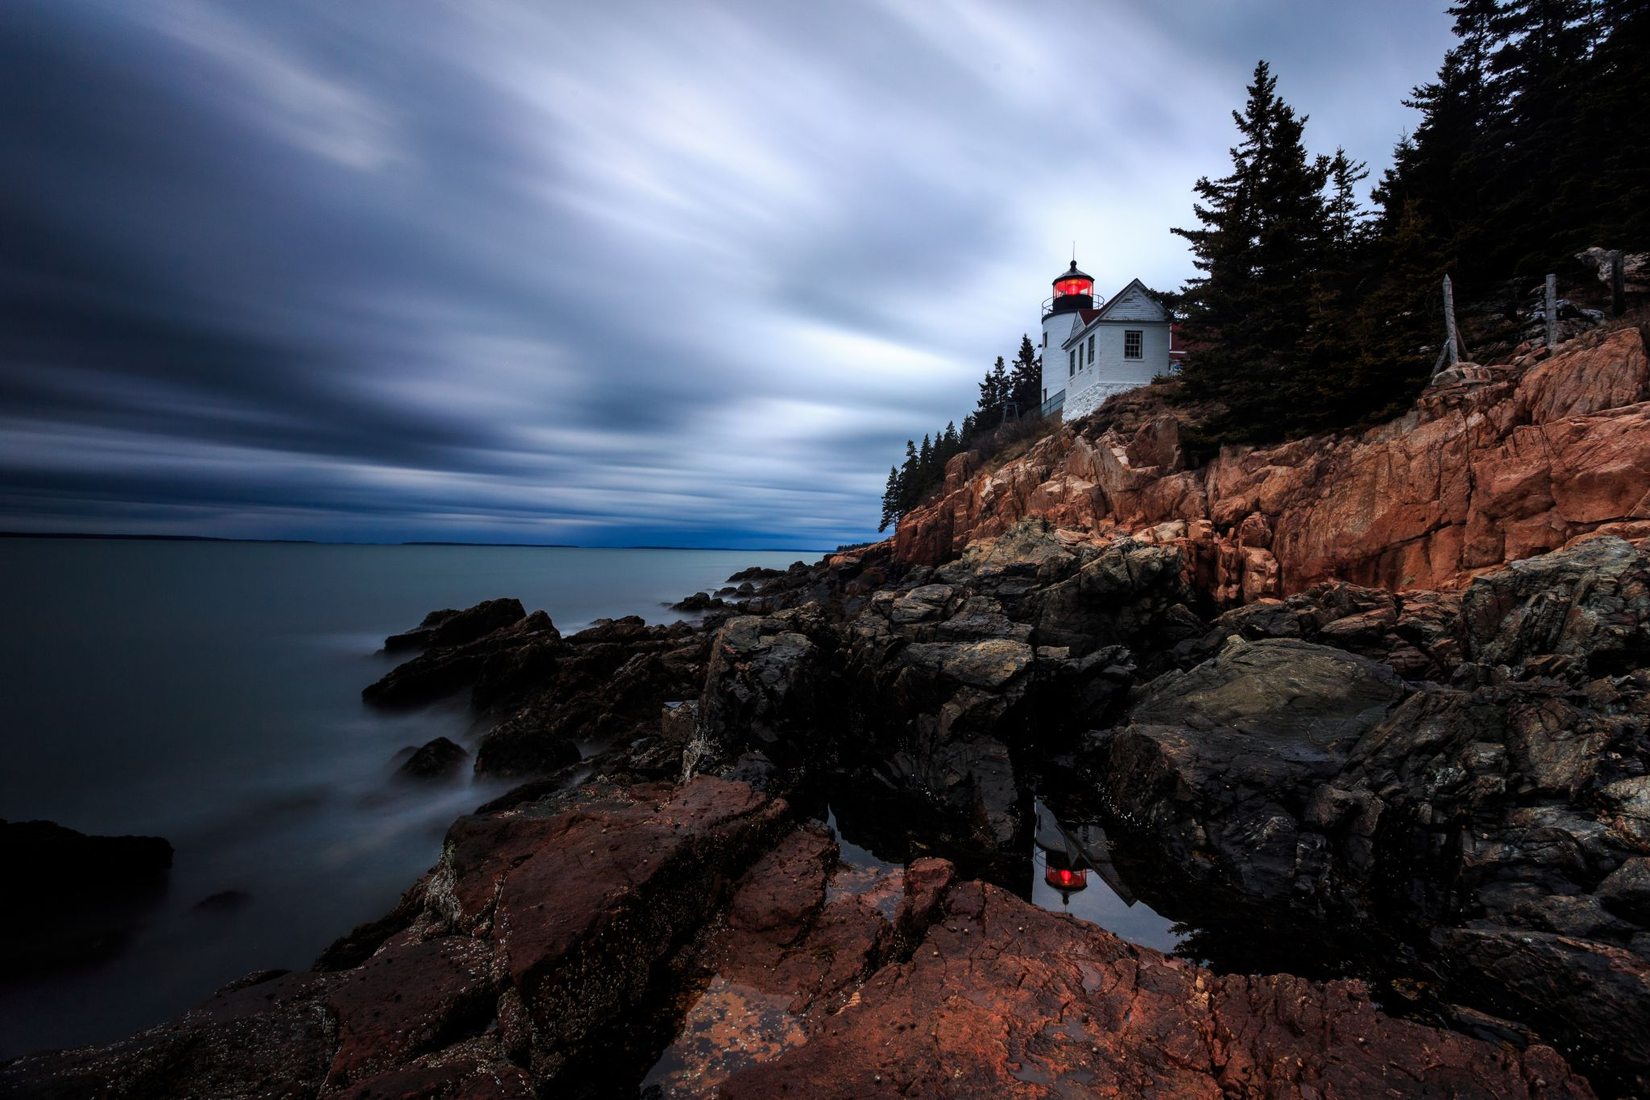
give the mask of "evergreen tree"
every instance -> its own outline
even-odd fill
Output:
[[[1009,399],[1017,405],[1019,413],[1023,415],[1039,410],[1041,406],[1041,360],[1028,336],[1023,334],[1021,344],[1009,374]]]
[[[919,488],[918,493],[918,499],[934,482],[934,452],[930,436],[925,433],[918,453],[919,457],[917,464]]]
[[[898,470],[891,465],[882,499],[881,517],[878,529],[879,533],[885,531],[891,523],[896,522],[900,514],[900,484]]]
[[[910,511],[919,498],[921,487],[919,483],[919,472],[918,467],[919,457],[914,441],[907,439],[905,457],[901,468],[899,480],[900,487],[898,512],[902,515]]]
[[[1490,147],[1499,177],[1517,182],[1493,210],[1483,238],[1496,246],[1490,254],[1507,274],[1536,275],[1557,256],[1584,248],[1592,200],[1592,151],[1583,140],[1585,107],[1593,74],[1590,57],[1596,38],[1594,0],[1503,0],[1490,24],[1496,42],[1488,64],[1504,103]]]
[[[1171,230],[1191,243],[1195,267],[1203,274],[1188,281],[1184,298],[1187,338],[1202,347],[1182,370],[1190,396],[1219,399],[1229,410],[1224,430],[1233,438],[1270,439],[1297,427],[1315,411],[1311,399],[1315,386],[1300,348],[1322,259],[1327,226],[1323,190],[1330,172],[1330,158],[1309,158],[1303,143],[1304,121],[1276,93],[1276,80],[1265,61],[1257,63],[1244,111],[1232,113],[1242,140],[1231,151],[1233,172],[1217,181],[1203,177],[1193,186],[1200,200],[1193,206],[1202,228]]]
[[[1342,392],[1336,400],[1337,424],[1372,423],[1390,418],[1408,406],[1429,377],[1443,338],[1441,279],[1445,269],[1445,257],[1420,210],[1419,201],[1412,199],[1374,246],[1379,266],[1373,273],[1372,289],[1357,305],[1352,324],[1357,353],[1349,362]]]

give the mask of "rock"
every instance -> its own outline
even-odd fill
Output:
[[[397,772],[399,776],[420,780],[451,778],[462,770],[469,758],[469,753],[461,746],[445,737],[438,737],[420,747],[402,763]]]
[[[46,821],[8,822],[0,818],[0,864],[6,868],[8,891],[15,903],[0,907],[0,977],[16,977],[99,960],[118,952],[145,909],[163,894],[173,859],[172,845],[162,838],[139,836],[92,836]]]
[[[519,666],[525,656],[546,652],[559,653],[561,637],[548,616],[540,611],[466,642],[428,648],[423,654],[398,666],[361,692],[365,702],[382,707],[400,707],[421,705],[458,692],[484,678],[520,679]],[[495,687],[493,695],[502,694]]]
[[[1616,1057],[1593,1066],[1594,1078],[1609,1091],[1642,1096],[1650,1087],[1650,1069],[1642,1050],[1642,1037],[1650,1031],[1650,967],[1642,956],[1617,947],[1559,935],[1496,930],[1454,929],[1440,935],[1440,955],[1461,987],[1519,1019],[1536,1025],[1544,1034],[1612,1053]]]
[[[798,759],[808,751],[809,736],[826,705],[827,654],[811,637],[822,629],[820,620],[804,608],[784,612],[772,617],[742,616],[729,620],[715,634],[699,707],[698,734],[707,747],[698,754],[703,760],[730,759],[746,749],[755,749],[775,758]]]
[[[21,1099],[56,1100],[82,1096],[211,1097],[215,1100],[299,1100],[319,1095],[338,1037],[337,1025],[320,1001],[331,979],[313,974],[276,972],[249,983],[235,983],[176,1020],[107,1046],[31,1054],[0,1066],[0,1094]]]
[[[338,1023],[338,1044],[327,1073],[327,1087],[335,1088],[354,1083],[445,1045],[456,1035],[476,1033],[493,1019],[498,992],[491,974],[492,951],[486,942],[463,936],[447,936],[412,944],[391,946],[342,976],[329,989],[323,1001]]]
[[[1604,907],[1641,926],[1650,927],[1650,858],[1635,856],[1628,859],[1598,885],[1597,895]]]
[[[478,773],[495,776],[514,777],[546,774],[579,762],[581,754],[576,744],[569,738],[549,735],[535,723],[507,720],[484,735],[477,752],[476,769]]]
[[[513,598],[502,598],[485,601],[465,610],[447,609],[430,612],[415,630],[386,637],[384,645],[386,653],[440,646],[455,646],[474,641],[494,631],[517,622],[527,615],[520,601]]]
[[[876,968],[843,1009],[797,1019],[803,1035],[742,1044],[741,1065],[716,1067],[716,1095],[729,1097],[1014,1096],[1072,1095],[1207,1096],[1221,1095],[1508,1097],[1591,1096],[1591,1089],[1547,1046],[1522,1051],[1383,1016],[1356,982],[1318,984],[1287,976],[1223,977],[1127,944],[1094,927],[1033,908],[994,887],[966,883],[951,887],[907,958]],[[747,1014],[733,1017],[736,1035],[756,1032]]]
[[[671,953],[716,922],[734,883],[791,827],[787,807],[742,785],[704,777],[684,787],[597,788],[454,823],[440,862],[391,915],[328,953],[337,967],[325,972],[255,974],[167,1024],[115,1044],[32,1055],[0,1065],[0,1095],[24,1097],[112,1096],[313,1097],[318,1095],[526,1097],[583,1090],[581,1073],[611,1075],[615,1052],[637,1053],[652,1031],[638,1027],[654,1001],[669,1001]]]
[[[21,1097],[84,1095],[447,1097],[634,1094],[640,1086],[727,1096],[1006,1095],[1067,1089],[1135,1095],[1363,1095],[1399,1087],[1409,1095],[1590,1097],[1590,1091],[1549,1047],[1518,1049],[1383,1016],[1356,982],[1318,984],[1287,976],[1220,977],[957,875],[946,861],[920,858],[904,868],[848,866],[819,826],[794,824],[785,805],[738,784],[701,776],[685,786],[593,787],[455,823],[437,867],[408,896],[378,945],[339,971],[254,975],[173,1022],[117,1044],[29,1056],[0,1066],[0,1092]]]
[[[956,557],[972,544],[1002,535],[1028,517],[1103,538],[1125,531],[1184,548],[1189,574],[1201,589],[1225,605],[1297,593],[1330,579],[1389,589],[1460,587],[1486,568],[1560,548],[1583,533],[1610,529],[1650,531],[1650,362],[1639,330],[1621,327],[1576,339],[1533,368],[1488,367],[1423,392],[1413,412],[1360,435],[1307,438],[1263,448],[1229,446],[1200,468],[1188,469],[1182,449],[1162,445],[1174,415],[1146,390],[1078,425],[1063,426],[1019,457],[980,473],[969,455],[952,459],[939,497],[901,517],[893,547],[898,562],[934,565]]]
[[[1233,641],[1220,655],[1185,673],[1167,673],[1147,686],[1131,710],[1129,726],[1097,735],[1092,745],[1105,799],[1124,820],[1153,834],[1156,845],[1188,875],[1215,877],[1264,898],[1288,899],[1299,890],[1315,890],[1314,865],[1298,858],[1310,830],[1302,826],[1309,794],[1342,772],[1356,743],[1389,716],[1409,692],[1391,669],[1341,651],[1292,640]]]
[[[675,611],[689,613],[702,613],[706,611],[725,609],[730,606],[723,600],[704,592],[697,592],[671,605],[670,609]]]
[[[768,580],[785,575],[785,571],[771,568],[753,566],[739,571],[726,578],[727,583],[734,584]]]

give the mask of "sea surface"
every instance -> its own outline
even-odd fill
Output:
[[[359,691],[394,665],[378,651],[385,635],[415,626],[427,611],[507,595],[548,613],[565,634],[600,618],[638,613],[654,623],[678,618],[664,606],[750,565],[783,567],[818,553],[443,546],[378,546],[0,538],[0,819],[47,819],[86,833],[164,835],[177,849],[169,889],[121,954],[96,968],[0,987],[0,1055],[109,1040],[161,1022],[253,969],[304,967],[332,941],[360,922],[381,916],[436,858],[447,824],[509,786],[468,779],[446,786],[412,785],[393,779],[396,752],[443,735],[465,742],[471,718],[457,703],[389,716],[362,706]]]

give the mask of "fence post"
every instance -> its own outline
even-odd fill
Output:
[[[1555,349],[1557,340],[1556,279],[1556,274],[1549,273],[1546,277],[1545,282],[1544,314],[1545,320],[1545,339],[1546,347],[1549,353]]]
[[[1443,290],[1446,332],[1446,354],[1449,365],[1453,365],[1461,359],[1462,355],[1455,317],[1452,282],[1450,276],[1446,274],[1443,279]]]
[[[1611,284],[1611,316],[1619,317],[1624,312],[1624,258],[1622,250],[1617,249],[1610,252]]]

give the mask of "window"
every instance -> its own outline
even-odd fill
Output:
[[[1048,345],[1048,335],[1046,331],[1042,334],[1042,347],[1046,349]]]
[[[1124,359],[1143,359],[1143,330],[1126,330],[1124,334]]]
[[[1092,365],[1095,361],[1095,346],[1096,336],[1091,334],[1088,338],[1087,343],[1087,362]]]
[[[1075,349],[1068,353],[1068,376],[1074,375],[1077,367],[1077,353]]]
[[[1047,388],[1043,386],[1042,391],[1042,402],[1046,403],[1048,399]]]

